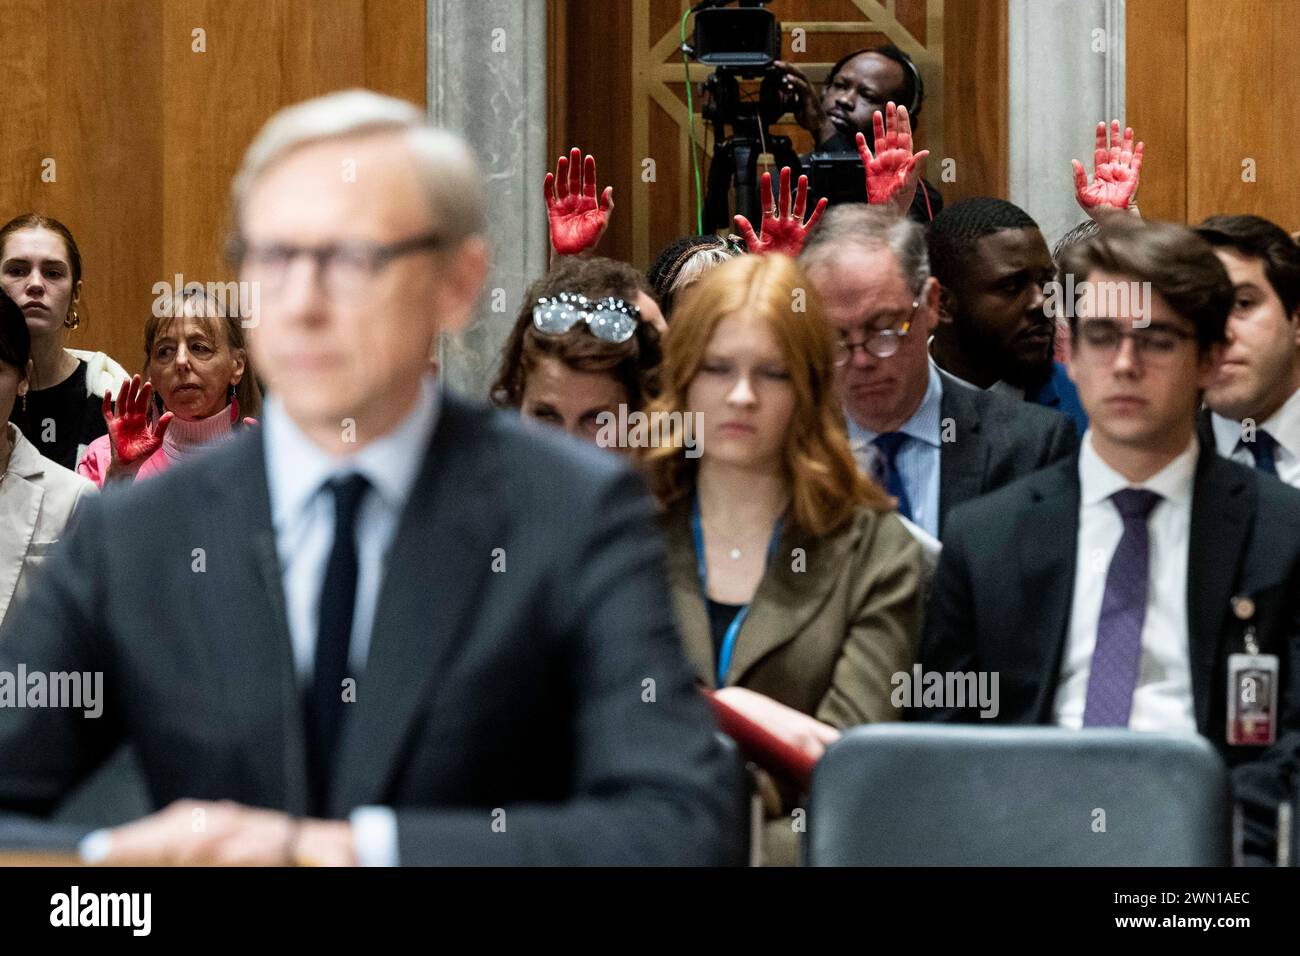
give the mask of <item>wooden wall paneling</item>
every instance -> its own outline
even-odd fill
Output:
[[[365,0],[365,21],[364,26],[365,48],[364,63],[365,87],[423,105],[427,102],[427,6],[425,0]]]
[[[423,104],[426,90],[425,0],[0,0],[0,64],[8,83],[7,109],[0,111],[0,218],[35,209],[66,221],[79,241],[85,264],[86,327],[69,338],[72,346],[104,349],[132,370],[141,367],[142,328],[159,281],[170,284],[178,271],[188,281],[211,282],[231,278],[219,252],[227,229],[229,185],[248,143],[266,119],[285,104],[342,87],[365,86]],[[56,159],[57,181],[41,182],[41,160]],[[204,52],[194,50],[194,29],[204,29]]]
[[[172,284],[176,275],[205,284],[234,278],[221,257],[221,242],[228,230],[229,186],[247,145],[265,119],[285,101],[284,78],[286,71],[280,54],[287,6],[280,0],[253,4],[245,0],[171,0],[166,7],[162,54],[165,67],[163,124],[170,153],[163,167],[164,197],[163,223],[165,244],[156,280]],[[205,50],[194,50],[194,30],[204,30]]]
[[[547,158],[552,167],[556,158],[574,145],[596,156],[599,187],[613,185],[616,209],[598,251],[603,255],[628,260],[632,258],[636,193],[641,188],[639,159],[634,154],[631,58],[634,5],[618,1],[601,3],[569,2],[567,16],[568,30],[565,51],[567,129],[548,132],[553,154]],[[545,169],[533,173],[541,177]]]
[[[8,28],[0,32],[0,70],[6,78],[8,90],[5,109],[0,110],[0,224],[25,211],[34,209],[51,194],[60,192],[61,186],[41,182],[42,160],[50,154],[50,119],[48,107],[48,31],[27,31]],[[44,0],[1,0],[0,13],[6,23],[38,23],[43,21],[47,10]]]
[[[161,113],[161,66],[157,53],[161,32],[161,3],[117,0],[89,4],[70,0],[50,0],[44,17],[4,30],[29,42],[43,32],[48,54],[45,71],[38,79],[47,114],[45,144],[57,164],[57,183],[38,183],[32,206],[63,221],[76,237],[83,256],[83,296],[87,316],[82,328],[68,337],[68,346],[104,350],[133,371],[143,362],[139,329],[148,308],[162,240],[160,171],[165,160],[163,136],[158,120]],[[9,92],[19,97],[34,95],[30,89]],[[25,130],[15,135],[27,140]]]
[[[547,0],[547,50],[548,54],[547,73],[547,116],[548,162],[553,164],[554,160],[566,147],[563,142],[568,134],[569,122],[568,17],[570,0]]]
[[[947,204],[969,196],[985,195],[1005,198],[1008,194],[1008,128],[1007,10],[1005,2],[990,3],[985,0],[945,0],[943,12],[944,151],[927,160],[927,176],[941,191]],[[955,159],[955,179],[952,183],[941,182],[942,158]]]
[[[1145,144],[1144,163],[1138,201],[1145,217],[1181,222],[1187,219],[1187,179],[1191,148],[1195,145],[1188,126],[1188,0],[1145,0],[1126,4],[1126,115],[1123,120]],[[1225,83],[1227,79],[1217,55],[1211,61],[1217,83]],[[1224,5],[1216,4],[1221,14]]]
[[[1188,152],[1186,216],[1191,223],[1216,213],[1252,213],[1278,221],[1289,230],[1300,228],[1300,180],[1297,176],[1297,134],[1300,130],[1300,76],[1295,67],[1295,42],[1300,5],[1296,0],[1235,0],[1230,4],[1208,0],[1187,0],[1187,82],[1186,115]],[[1243,163],[1253,163],[1253,180],[1244,174]]]

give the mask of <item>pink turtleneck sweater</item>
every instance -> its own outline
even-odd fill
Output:
[[[231,405],[208,418],[191,421],[173,418],[164,435],[162,444],[140,467],[136,475],[137,480],[155,475],[210,448],[219,446],[234,437]],[[104,434],[93,441],[88,447],[84,456],[77,466],[77,472],[94,482],[97,487],[103,487],[112,456],[110,437]],[[245,417],[244,425],[256,425],[255,420]]]

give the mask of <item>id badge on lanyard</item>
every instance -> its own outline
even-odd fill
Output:
[[[1227,664],[1228,684],[1226,739],[1228,744],[1238,746],[1267,746],[1275,742],[1277,730],[1278,687],[1280,668],[1278,655],[1260,653],[1254,624],[1250,623],[1255,611],[1254,601],[1247,597],[1237,597],[1232,600],[1233,611],[1238,620],[1246,622],[1244,637],[1245,653],[1230,653]]]

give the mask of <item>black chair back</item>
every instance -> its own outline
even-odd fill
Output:
[[[1231,863],[1231,802],[1226,771],[1219,755],[1204,738],[1116,730],[1069,730],[1047,727],[999,727],[881,724],[855,728],[830,747],[814,771],[805,854],[810,866],[965,866],[1222,866]]]

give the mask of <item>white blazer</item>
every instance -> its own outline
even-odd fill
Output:
[[[0,625],[11,606],[24,596],[34,572],[57,541],[82,498],[96,490],[92,482],[46,458],[24,437],[14,424],[5,422],[13,447],[7,468],[0,480]]]

